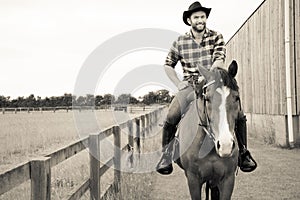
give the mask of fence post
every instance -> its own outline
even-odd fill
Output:
[[[146,134],[149,134],[150,132],[150,124],[149,126],[150,122],[149,117],[149,113],[145,115],[146,119],[146,124],[147,122],[146,129]]]
[[[33,160],[30,162],[31,168],[31,199],[34,200],[50,200],[51,196],[51,174],[50,157],[42,157]]]
[[[99,135],[97,134],[90,134],[89,137],[88,141],[89,145],[90,163],[90,198],[91,200],[95,200],[100,199],[100,194],[101,196],[100,189],[100,172],[99,174],[100,166],[100,152],[99,139]]]
[[[142,144],[142,148],[140,149],[143,149],[145,145],[144,146],[145,140],[145,117],[143,114],[141,117],[141,132]]]
[[[120,138],[121,130],[119,126],[115,126],[113,127],[114,141],[114,179],[115,191],[121,193],[120,181],[121,179],[121,148],[120,150],[121,143]]]
[[[155,125],[157,125],[158,121],[158,110],[156,110],[155,113]]]
[[[140,155],[141,150],[140,147],[140,118],[138,117],[135,119],[136,123],[136,132],[135,136],[136,144],[139,157]]]
[[[151,132],[152,131],[153,121],[153,113],[151,113],[153,112],[149,113],[149,131]]]
[[[133,124],[132,120],[131,120],[127,122],[128,132],[128,143],[131,149],[132,150],[134,146],[134,144],[133,140],[134,142],[133,137]]]

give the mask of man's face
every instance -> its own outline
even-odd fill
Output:
[[[190,24],[193,30],[197,32],[201,32],[205,30],[206,26],[207,16],[206,18],[206,13],[202,11],[198,11],[193,13],[192,14],[187,20]]]

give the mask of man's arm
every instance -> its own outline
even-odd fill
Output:
[[[174,41],[171,47],[165,62],[164,68],[166,73],[169,78],[180,91],[188,86],[188,83],[180,80],[177,75],[176,70],[175,72],[175,67],[180,58],[178,47],[178,40]]]
[[[213,59],[213,64],[211,68],[211,70],[217,67],[224,68],[225,62],[226,52],[226,48],[223,36],[221,35],[223,34],[218,33],[218,35],[216,36],[214,48]]]
[[[181,81],[178,77],[176,72],[174,68],[170,66],[166,65],[164,65],[165,71],[170,80],[174,83],[174,85],[178,87],[178,86]]]

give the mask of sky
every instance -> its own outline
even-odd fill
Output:
[[[28,96],[32,94],[43,97],[48,96],[59,96],[65,93],[73,93],[76,84],[84,65],[91,58],[91,54],[98,48],[115,37],[131,31],[147,28],[158,30],[167,30],[182,34],[190,30],[182,21],[182,13],[195,1],[187,0],[154,0],[150,1],[138,0],[112,0],[108,1],[98,0],[0,0],[0,95],[9,96],[13,98],[20,96]],[[97,83],[94,94],[114,93],[118,84],[128,71],[133,71],[140,66],[153,65],[162,67],[167,53],[166,49],[149,49],[145,49],[125,52],[111,60],[107,66],[100,66],[102,70],[101,74],[97,74]],[[207,22],[207,27],[222,33],[226,42],[233,35],[264,0],[200,0],[203,6],[213,8]],[[132,87],[130,92],[135,96],[139,96],[151,90],[163,88],[175,90],[165,85],[149,81]],[[120,48],[132,41],[120,42]],[[180,67],[175,69],[180,73]],[[169,41],[177,39],[173,37]],[[103,55],[103,59],[109,55]],[[148,39],[145,37],[138,40]],[[140,73],[136,75],[143,77]]]

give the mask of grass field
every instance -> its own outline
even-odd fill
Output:
[[[55,113],[51,112],[44,112],[20,113],[14,114],[12,113],[0,115],[0,173],[1,173],[21,163],[36,157],[50,153],[57,149],[67,145],[76,140],[80,139],[80,135],[88,135],[88,133],[97,132],[112,125],[120,123],[142,114],[144,111],[136,111],[127,113],[120,111],[116,112],[110,111],[95,111],[92,115],[90,110],[76,113],[60,111]],[[51,169],[51,195],[52,199],[61,199],[65,197],[77,186],[89,177],[89,153],[85,150]],[[0,196],[0,200],[13,199],[30,199],[30,180],[20,186]],[[151,179],[146,176],[142,176],[137,174],[125,173],[122,177],[122,183],[134,182],[140,186]],[[113,170],[110,170],[102,177],[101,186],[102,193],[109,185],[113,179]],[[133,191],[132,185],[125,184],[121,184],[123,191]],[[146,192],[141,187],[141,191],[135,194],[136,198]],[[89,199],[89,192],[82,198]],[[122,143],[128,143],[124,139]],[[148,143],[149,149],[152,144]],[[95,120],[96,124],[91,122]]]

